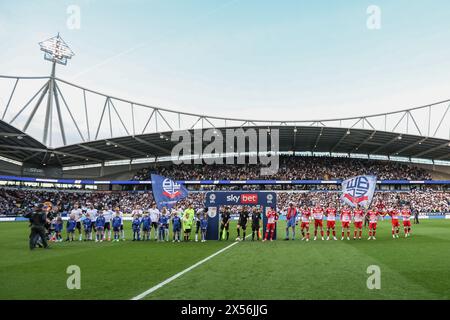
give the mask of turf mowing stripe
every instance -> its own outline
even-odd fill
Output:
[[[184,274],[192,270],[197,267],[230,248],[239,243],[239,241],[237,241],[220,250],[200,261],[189,267],[178,273],[158,284],[154,286],[142,293],[132,298],[131,300],[138,300],[142,299],[155,291],[169,283],[178,278]],[[245,238],[247,238],[251,235],[247,235],[247,237]]]

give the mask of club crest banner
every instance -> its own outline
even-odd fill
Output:
[[[359,205],[366,208],[370,206],[376,186],[377,180],[377,176],[369,176],[365,175],[363,176],[359,176],[348,179],[342,182],[342,190],[341,201],[346,204],[352,207]]]
[[[188,191],[185,186],[174,181],[170,179],[159,175],[151,174],[152,186],[152,190],[157,206],[160,210],[164,207],[170,208],[174,205],[180,200],[186,198],[188,195]]]

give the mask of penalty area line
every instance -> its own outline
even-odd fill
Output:
[[[237,241],[220,250],[207,257],[191,266],[176,274],[156,285],[150,288],[144,292],[130,299],[133,300],[140,300],[157,290],[169,283],[180,277],[186,273],[201,265],[206,262],[234,246],[238,244],[241,241]]]

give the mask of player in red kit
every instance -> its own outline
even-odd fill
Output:
[[[273,236],[275,231],[276,223],[277,219],[278,221],[278,213],[274,210],[276,209],[272,207],[266,214],[267,218],[267,222],[266,229],[265,238],[262,240],[265,241],[268,239],[269,231],[270,233],[270,241],[273,241]]]
[[[404,206],[403,211],[402,209],[401,213],[403,220],[403,224],[405,236],[405,238],[410,236],[411,228],[411,220],[410,222],[411,216],[411,211],[408,206]]]
[[[330,231],[332,230],[333,239],[337,241],[335,228],[336,220],[337,210],[330,204],[327,209],[326,208],[325,214],[327,218],[327,240],[331,239],[330,238]]]
[[[381,220],[383,220],[383,218],[386,213],[386,208],[384,204],[380,201],[376,204],[377,211]]]
[[[399,210],[395,208],[391,208],[388,212],[391,218],[392,230],[392,236],[395,240],[395,238],[399,238],[399,231],[400,227],[399,218],[400,214]]]
[[[369,217],[369,236],[368,240],[372,240],[370,239],[376,240],[376,236],[375,238],[376,232],[378,219],[380,215],[376,207],[375,206],[365,214]]]
[[[302,240],[305,240],[305,229],[306,231],[306,240],[308,243],[310,235],[309,230],[309,226],[311,214],[311,210],[305,206],[304,206],[302,210],[301,211],[301,228]]]
[[[353,212],[354,228],[354,235],[353,239],[355,240],[357,239],[358,231],[359,233],[358,239],[361,240],[362,238],[362,232],[363,222],[365,218],[365,216],[364,212],[358,204],[357,206]]]
[[[351,217],[351,211],[347,205],[345,205],[343,209],[341,211],[340,217],[342,228],[342,233],[341,240],[344,240],[345,231],[347,231],[347,240],[350,240],[350,223],[352,218]]]
[[[322,240],[324,240],[323,222],[324,212],[323,208],[321,207],[319,203],[318,202],[314,208],[313,207],[314,227],[314,240],[317,240],[317,234],[319,227],[320,229],[320,231]]]

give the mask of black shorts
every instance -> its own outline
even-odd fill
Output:
[[[106,222],[104,226],[104,230],[111,230],[110,222]]]
[[[120,227],[114,227],[113,230],[115,232],[119,232],[120,231]]]
[[[225,222],[222,221],[221,225],[221,229],[225,228],[228,232],[229,229],[229,223]]]
[[[152,222],[151,224],[151,228],[157,229],[158,227],[158,223],[156,222]]]
[[[258,224],[252,224],[252,231],[258,231],[260,229],[260,225]]]
[[[121,232],[123,229],[123,225],[121,225],[120,228]]]
[[[196,221],[196,229],[195,233],[198,233],[200,229],[200,221]]]
[[[191,229],[185,229],[185,233],[191,233]]]
[[[92,223],[92,228],[95,233],[97,231],[95,223]]]
[[[76,223],[76,230],[77,228],[80,232],[81,228],[81,222],[79,221],[77,222]]]
[[[239,226],[244,230],[246,230],[246,227],[247,221],[239,221],[238,223],[238,227]]]

